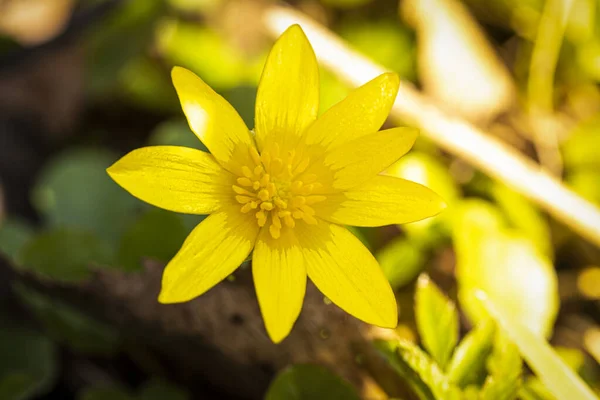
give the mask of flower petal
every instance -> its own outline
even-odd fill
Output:
[[[416,129],[403,127],[405,128],[395,128],[365,135],[337,147],[325,155],[324,164],[334,172],[333,181],[333,189],[347,189],[364,183],[391,165],[410,150],[419,134]]]
[[[299,224],[294,228],[303,252],[308,275],[321,292],[342,309],[365,322],[384,327],[391,328],[397,326],[397,305],[392,289],[375,259],[360,241],[345,228],[319,219],[317,225]]]
[[[250,164],[249,147],[254,145],[249,131],[240,116],[226,100],[215,92],[195,74],[185,68],[175,67],[172,71],[172,78],[185,114],[191,129],[206,146],[218,162],[232,172],[238,174],[241,166]]]
[[[253,262],[252,269],[257,296],[267,331],[273,342],[278,343],[288,335],[300,313],[306,289],[306,269],[301,250],[293,230],[289,229],[283,230],[282,235],[274,240],[267,229],[263,229],[259,235],[253,255]]]
[[[275,43],[267,59],[258,88],[255,110],[255,128],[257,144],[261,152],[269,144],[277,142],[281,148],[287,151],[293,149],[304,131],[316,118],[318,110],[319,98],[319,74],[315,54],[302,29],[297,25],[293,25],[285,31]]]
[[[444,200],[434,192],[426,187],[416,183],[395,177],[385,176],[375,176],[372,180],[362,185],[353,188],[347,191],[327,196],[327,200],[313,205],[316,215],[329,221],[341,224],[355,226],[380,226],[413,222],[436,215],[446,207]]]
[[[199,224],[190,234],[177,254],[168,264],[163,274],[162,287],[158,300],[162,303],[170,303],[185,302],[204,293],[236,270],[250,253],[255,243],[258,232],[255,215],[243,214],[236,208],[231,207],[212,214]]]
[[[234,180],[234,176],[221,167],[210,154],[194,149],[175,146],[152,146],[134,150],[123,157],[106,170],[112,179],[134,196],[148,203],[171,211],[194,214],[208,214],[218,209],[222,203],[228,201],[231,196],[231,186]]]
[[[356,138],[378,131],[387,118],[395,99],[399,86],[399,77],[394,73],[386,73],[379,76],[350,93],[345,99],[335,105],[318,118],[316,122],[310,126],[306,133],[306,144],[311,145],[319,145],[328,149],[332,149]]]

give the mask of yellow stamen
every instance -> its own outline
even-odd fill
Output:
[[[315,174],[304,174],[310,164],[309,158],[303,156],[302,152],[288,151],[280,156],[280,149],[278,143],[271,143],[268,150],[261,153],[252,146],[249,151],[252,164],[240,167],[240,175],[232,187],[235,199],[241,206],[240,211],[244,214],[256,209],[254,213],[258,227],[266,227],[270,218],[269,232],[274,239],[280,238],[283,229],[294,229],[299,220],[309,224],[318,224],[312,205],[326,200],[326,196],[318,194],[312,194],[314,190],[322,187]],[[302,175],[302,180],[295,180],[294,176]]]
[[[269,191],[265,189],[263,189],[259,191],[258,194],[259,199],[263,201],[267,201],[270,197]]]
[[[243,175],[247,178],[252,178],[253,176],[252,172],[248,166],[243,166],[241,170]]]
[[[238,184],[243,186],[250,187],[254,184],[253,183],[249,178],[243,177],[241,177],[236,180]]]

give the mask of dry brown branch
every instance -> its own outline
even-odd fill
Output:
[[[376,400],[387,398],[366,370],[375,371],[390,394],[403,397],[407,395],[398,379],[390,379],[390,372],[370,344],[373,338],[393,335],[393,330],[385,330],[367,325],[352,317],[332,304],[325,304],[322,295],[312,284],[308,285],[302,312],[289,337],[277,346],[266,335],[255,295],[249,268],[239,270],[234,281],[226,280],[195,300],[182,304],[164,305],[157,302],[163,265],[148,261],[142,273],[125,273],[112,270],[98,270],[90,280],[82,284],[60,284],[29,273],[18,273],[0,256],[0,276],[8,274],[11,278],[76,308],[112,326],[122,333],[126,342],[135,344],[161,361],[163,369],[170,372],[171,378],[193,389],[213,388],[215,392],[227,394],[233,399],[261,399],[274,374],[289,365],[299,363],[315,363],[324,365],[350,382],[361,392],[361,398]]]
[[[594,205],[578,196],[559,181],[546,173],[535,163],[500,141],[469,123],[446,113],[417,91],[410,83],[402,82],[397,98],[391,113],[393,117],[420,128],[422,133],[442,148],[462,158],[492,177],[501,181],[531,199],[557,219],[596,245],[600,245],[600,210]],[[320,62],[341,78],[354,86],[358,86],[384,72],[384,68],[376,64],[361,54],[351,49],[336,36],[304,15],[289,8],[276,6],[266,9],[263,19],[267,29],[273,36],[279,36],[290,24],[301,24],[312,44]]]

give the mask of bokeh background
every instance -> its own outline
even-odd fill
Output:
[[[271,344],[264,334],[247,266],[202,298],[181,306],[159,306],[155,300],[162,268],[203,216],[178,215],[146,205],[126,193],[108,178],[104,170],[126,152],[141,146],[169,144],[206,149],[189,130],[170,80],[170,67],[180,64],[196,73],[236,108],[248,126],[253,127],[254,100],[262,66],[274,38],[263,22],[264,12],[281,3],[263,0],[0,0],[0,353],[0,399],[150,400],[155,399],[261,399],[275,374],[297,363],[319,363],[343,378],[365,399],[404,394],[400,377],[391,379],[370,362],[369,341],[374,337],[397,337],[419,342],[414,313],[415,282],[420,273],[427,272],[447,296],[460,305],[462,334],[485,316],[473,298],[473,287],[482,287],[504,301],[518,319],[551,342],[561,356],[596,390],[600,387],[600,250],[505,183],[491,178],[422,134],[412,151],[386,172],[430,186],[450,205],[442,215],[411,225],[353,230],[377,258],[396,292],[402,316],[395,332],[374,330],[345,316],[310,287],[307,305],[292,335],[280,347]],[[356,50],[413,85],[434,105],[505,143],[511,152],[527,156],[585,200],[600,206],[600,1],[586,0],[296,0],[286,4],[325,26]],[[339,101],[352,89],[334,70],[321,69],[321,112]],[[545,399],[541,383],[527,373],[520,397]],[[327,372],[310,369],[301,373],[306,385],[330,385],[315,378]],[[385,123],[390,126],[404,123],[397,119]]]

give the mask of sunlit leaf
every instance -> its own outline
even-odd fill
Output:
[[[256,84],[260,76],[261,68],[256,64],[245,58],[240,50],[236,48],[216,31],[206,26],[188,22],[174,20],[170,20],[162,23],[158,33],[158,49],[171,64],[183,66],[194,72],[212,87],[218,90],[230,89],[243,84]]]
[[[375,254],[376,258],[391,286],[395,289],[401,288],[416,278],[416,277],[423,269],[425,265],[425,258],[421,249],[409,240],[405,238],[396,238],[391,241]]]
[[[414,35],[410,29],[403,25],[395,18],[387,18],[378,20],[356,19],[343,20],[338,29],[340,36],[347,41],[355,48],[386,68],[399,74],[402,79],[414,80],[416,75],[415,68],[416,56]]]
[[[515,399],[520,388],[522,379],[522,361],[519,353],[517,347],[502,334],[497,334],[492,353],[488,360],[488,370],[489,374],[485,381],[481,394],[482,400],[510,400]]]
[[[435,400],[439,399],[450,400],[458,400],[462,398],[460,390],[451,384],[435,362],[429,358],[429,356],[413,343],[403,340],[393,342],[377,341],[376,346],[379,351],[396,372],[408,383],[420,400]]]
[[[538,378],[534,377],[530,377],[524,384],[519,393],[519,397],[523,400],[557,400],[552,394],[543,384]]]
[[[182,11],[190,13],[199,13],[212,11],[216,8],[222,4],[223,0],[168,0],[168,3],[173,7]]]
[[[566,168],[570,169],[591,168],[600,166],[600,160],[597,155],[600,154],[600,115],[582,123],[578,126],[569,134],[568,139],[563,144],[562,151],[563,159]]]
[[[90,276],[93,266],[106,265],[110,260],[110,253],[106,246],[93,235],[85,232],[63,228],[59,228],[38,234],[24,246],[18,258],[20,261],[19,268],[31,271],[53,279],[70,282],[84,279]]]
[[[415,297],[415,307],[417,327],[424,347],[438,364],[442,370],[445,369],[458,340],[459,329],[458,320],[458,313],[453,302],[448,299],[429,278],[426,274],[422,274],[418,279]]]
[[[349,94],[351,90],[347,84],[346,84],[331,72],[321,67],[320,72],[320,90],[319,113],[320,114],[332,107],[335,104],[342,100]]]
[[[264,400],[359,400],[359,396],[350,385],[327,369],[321,366],[311,365],[294,365],[280,372],[270,386]]]
[[[566,178],[567,184],[572,187],[574,191],[586,199],[597,204],[600,204],[600,186],[596,183],[600,181],[600,171],[597,167],[596,169],[582,169],[569,173]]]
[[[321,0],[323,4],[334,7],[346,9],[362,6],[369,3],[373,1],[374,0]]]
[[[542,253],[552,260],[553,256],[553,251],[549,228],[547,223],[540,213],[524,196],[502,184],[496,183],[492,189],[492,193],[496,201],[500,206],[511,225],[521,232],[534,242]]]
[[[482,322],[466,335],[455,350],[447,370],[448,380],[461,388],[469,384],[476,383],[485,371],[486,360],[492,349],[494,334],[494,323],[490,320]]]
[[[545,336],[550,334],[558,309],[557,277],[551,261],[542,253],[533,242],[516,231],[507,227],[505,222],[498,210],[488,203],[473,200],[464,202],[455,212],[453,236],[457,259],[456,271],[458,283],[460,304],[469,318],[475,322],[486,318],[487,313],[474,296],[477,290],[483,290],[494,300],[500,302],[511,311],[512,315],[540,336]]]
[[[544,339],[534,333],[519,319],[514,317],[512,312],[506,309],[506,306],[481,292],[477,296],[492,316],[515,344],[530,367],[558,400],[569,400],[573,399],[584,400],[598,400],[589,387],[565,364]]]

